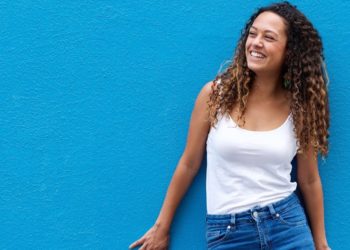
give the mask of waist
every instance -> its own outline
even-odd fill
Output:
[[[300,204],[299,198],[294,191],[290,195],[283,199],[276,202],[271,203],[264,206],[255,206],[252,208],[242,212],[227,214],[206,214],[206,219],[207,223],[212,224],[225,224],[229,222],[234,223],[247,220],[251,220],[252,216],[255,217],[259,217],[260,219],[269,218],[283,212],[284,210],[289,208],[296,204]]]

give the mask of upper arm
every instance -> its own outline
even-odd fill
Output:
[[[309,147],[309,148],[306,152],[297,154],[297,180],[300,185],[311,183],[318,179],[319,177],[318,165],[317,158],[313,158],[313,152],[312,147]]]
[[[213,82],[207,82],[203,87],[197,96],[191,116],[188,132],[186,146],[182,158],[183,163],[193,171],[197,172],[200,166],[203,156],[205,148],[207,136],[210,129],[210,124],[208,118],[208,106],[209,96],[212,90],[211,89]]]

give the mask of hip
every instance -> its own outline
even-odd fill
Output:
[[[208,249],[214,249],[220,246],[220,249],[300,249],[314,249],[311,231],[308,224],[304,209],[301,205],[298,196],[294,193],[279,201],[261,207],[256,206],[246,211],[232,214],[206,214],[206,236]]]

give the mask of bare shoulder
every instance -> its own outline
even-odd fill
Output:
[[[212,92],[213,88],[215,89],[216,87],[216,85],[213,80],[208,82],[203,86],[204,91],[208,92],[206,93],[209,94]]]
[[[194,107],[193,112],[193,120],[197,125],[202,123],[203,122],[208,123],[209,119],[209,105],[210,95],[215,87],[214,81],[210,81],[203,85],[197,96]]]
[[[198,99],[204,99],[209,100],[210,95],[215,87],[214,81],[210,81],[208,82],[203,86],[198,95]]]

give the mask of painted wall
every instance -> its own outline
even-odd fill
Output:
[[[20,1],[0,1],[0,179],[0,249],[125,249],[152,225],[160,209],[167,187],[184,148],[191,111],[196,97],[202,86],[216,75],[222,62],[231,58],[242,27],[254,9],[268,1],[123,1]],[[350,71],[348,66],[350,33],[348,29],[350,1],[303,1],[293,1],[311,20],[322,35],[330,78],[331,127],[330,154],[326,162],[319,165],[324,188],[326,228],[330,245],[335,249],[350,249],[349,230],[349,190],[348,152],[350,136],[349,123],[350,88],[348,82]],[[172,229],[170,249],[205,249],[205,164],[206,160],[178,210]]]

